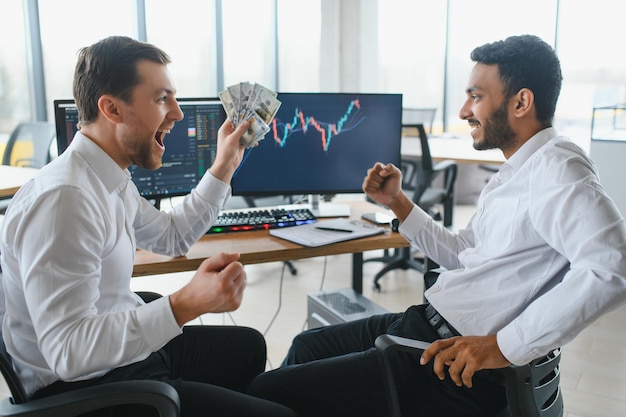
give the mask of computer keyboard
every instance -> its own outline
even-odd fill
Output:
[[[330,307],[344,315],[359,313],[365,312],[367,310],[359,304],[343,294],[338,292],[329,293],[319,294],[318,297],[320,299]]]
[[[274,209],[267,209],[236,211],[229,211],[221,212],[218,216],[212,227],[207,231],[207,234],[265,229],[294,226],[316,222],[317,220],[316,216],[307,208],[289,209],[276,208]]]

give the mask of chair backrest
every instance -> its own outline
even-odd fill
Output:
[[[518,367],[513,366],[500,370],[503,377],[502,383],[505,387],[508,401],[508,408],[500,417],[562,417],[564,413],[564,406],[562,392],[560,386],[560,365],[561,349],[556,349],[544,357],[537,359],[526,365]]]
[[[6,349],[1,329],[0,330],[0,369],[7,385],[10,390],[13,402],[17,404],[21,404],[27,402],[27,397],[23,386],[12,366],[12,361]]]
[[[432,130],[437,109],[435,108],[403,108],[402,113],[402,123],[403,127],[415,127],[415,125],[420,124],[424,125],[427,134],[432,134]]]
[[[454,189],[458,168],[457,164],[451,160],[439,162],[436,166],[433,162],[430,150],[427,134],[423,124],[419,123],[414,125],[402,125],[405,127],[412,127],[417,129],[421,147],[421,157],[419,161],[403,160],[403,175],[406,175],[410,170],[414,172],[409,179],[403,179],[404,183],[408,180],[413,181],[413,186],[403,183],[404,188],[414,190],[413,201],[426,210],[430,209],[430,205],[442,203],[446,205],[449,212],[452,210],[454,193]],[[424,195],[428,189],[433,187],[433,183],[436,177],[442,173],[444,174],[443,187],[434,200],[425,205],[423,199]],[[450,220],[446,226],[451,225],[451,216],[449,214]]]
[[[7,142],[2,161],[2,165],[9,165],[38,168],[42,167],[51,161],[50,147],[56,136],[56,131],[54,123],[42,122],[21,122],[12,132]]]

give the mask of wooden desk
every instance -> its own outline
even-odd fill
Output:
[[[239,252],[241,256],[240,260],[244,265],[278,261],[283,261],[340,254],[353,253],[353,269],[352,286],[358,292],[362,292],[362,270],[363,252],[372,250],[407,247],[408,243],[399,233],[393,232],[314,248],[305,247],[276,237],[270,236],[267,230],[206,235],[194,244],[186,256],[174,258],[139,250],[136,254],[133,276],[140,276],[196,270],[204,259],[220,252]],[[349,202],[351,209],[351,218],[359,220],[362,213],[376,211],[385,212],[382,208],[366,201]],[[326,219],[319,219],[318,222],[322,222]]]
[[[35,168],[31,168],[17,167],[5,165],[0,165],[0,198],[10,198],[17,192],[20,187],[34,176],[39,170]]]
[[[460,163],[485,164],[500,164],[506,161],[500,149],[481,150],[481,151],[474,149],[472,139],[468,137],[458,138],[452,138],[430,137],[429,142],[430,150],[433,160],[437,161],[449,159],[454,160]],[[421,143],[418,137],[406,136],[402,138],[401,153],[403,158],[412,159],[419,159],[421,156]]]

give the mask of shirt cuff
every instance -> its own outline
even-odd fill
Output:
[[[147,344],[157,350],[161,348],[172,339],[182,333],[182,330],[176,321],[167,296],[164,296],[142,306],[137,309],[137,318],[143,337]]]
[[[415,235],[415,232],[421,228],[425,221],[431,220],[430,215],[422,210],[416,205],[414,205],[408,216],[405,219],[399,226],[398,230],[406,239],[412,240],[411,237]]]
[[[202,197],[208,203],[222,207],[227,199],[231,196],[231,188],[229,184],[223,182],[212,175],[210,171],[206,171],[201,180],[198,184],[195,189]]]
[[[539,356],[525,345],[514,323],[510,323],[498,332],[496,336],[499,349],[508,361],[517,366],[525,365],[538,357]]]

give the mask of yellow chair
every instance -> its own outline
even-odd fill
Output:
[[[3,154],[2,163],[4,165],[18,166],[40,168],[52,160],[50,147],[56,136],[55,124],[47,122],[21,122],[13,131],[8,140]]]

